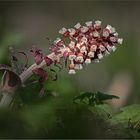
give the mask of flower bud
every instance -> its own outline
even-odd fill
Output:
[[[99,53],[98,55],[97,53],[98,59],[102,59],[103,57],[102,53]]]
[[[83,53],[78,53],[77,58],[76,56],[76,61],[80,63],[82,63],[84,61],[83,57]]]
[[[107,49],[101,44],[100,43],[99,48],[101,51],[105,51]]]
[[[64,43],[62,39],[58,38],[54,41],[54,45],[60,46],[64,45]]]
[[[73,60],[77,57],[76,56],[73,52],[69,52],[69,60]]]
[[[81,32],[84,33],[86,33],[88,31],[88,27],[84,26],[81,28]]]
[[[116,50],[116,46],[112,46],[112,51],[114,52]]]
[[[100,30],[101,28],[101,21],[97,20],[99,21],[95,21],[94,27],[96,30]]]
[[[80,70],[83,68],[82,64],[75,64],[75,69]]]
[[[93,51],[95,52],[97,48],[97,45],[93,45],[90,47],[90,51],[94,52]]]
[[[113,35],[116,37],[118,37],[118,33],[116,31]]]
[[[69,74],[75,74],[76,73],[75,70],[75,64],[71,63],[69,66]]]
[[[59,33],[63,35],[67,32],[67,29],[63,27],[63,28],[59,30]]]
[[[87,43],[87,38],[86,37],[82,37],[81,40],[82,43]]]
[[[76,74],[76,71],[73,69],[69,69],[69,72],[67,73],[72,74]]]
[[[76,48],[80,49],[81,48],[81,44],[79,43],[77,43],[76,46]]]
[[[106,56],[110,55],[109,51],[106,50],[106,52],[105,50],[103,54]]]
[[[114,36],[115,37],[110,37],[109,40],[114,43],[117,42],[117,38]]]
[[[80,29],[81,25],[82,24],[78,23],[74,26],[76,29]]]
[[[59,29],[59,33],[63,35],[64,37],[68,37],[69,35],[69,31],[65,28],[63,27],[60,31]]]
[[[105,28],[102,33],[102,36],[105,38],[109,37],[110,33],[109,29]]]
[[[88,26],[88,27],[93,25],[93,22],[91,21],[87,21],[89,22],[85,22],[86,26]]]
[[[69,56],[69,52],[68,51],[64,51],[63,56],[65,59]]]
[[[112,34],[116,32],[115,28],[110,25],[107,25],[106,30],[107,28],[110,32]]]
[[[90,64],[91,63],[91,59],[90,58],[86,58],[85,63],[86,64]]]
[[[75,42],[73,41],[71,41],[68,46],[72,49],[75,47]]]
[[[71,36],[73,36],[76,32],[76,30],[72,28],[71,28],[69,29],[68,29],[70,37]]]
[[[94,59],[93,62],[95,63],[99,63],[100,62],[99,59]]]
[[[112,51],[112,47],[109,45],[107,45],[107,49],[110,53]]]
[[[92,58],[94,57],[94,52],[90,51],[88,54],[89,57]]]
[[[117,42],[120,44],[122,44],[123,40],[122,38],[118,38]]]
[[[99,32],[97,31],[93,31],[93,37],[97,38],[98,36],[99,38]]]

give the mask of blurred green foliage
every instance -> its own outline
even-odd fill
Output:
[[[10,57],[6,58],[8,57],[4,54],[7,54],[8,51],[10,46],[12,46],[17,45],[23,41],[23,37],[21,35],[12,33],[13,34],[10,33],[6,33],[8,34],[3,35],[3,37],[0,42],[0,47],[1,45],[0,50],[0,57],[1,63],[3,61],[4,63],[4,60],[9,58]]]
[[[65,96],[66,95],[55,94],[51,91],[49,91],[45,94],[43,98],[39,98],[37,92],[32,95],[33,91],[37,90],[36,86],[19,91],[17,91],[21,93],[17,95],[10,109],[0,109],[0,138],[140,138],[139,128],[135,129],[129,127],[129,119],[131,119],[131,123],[136,122],[140,119],[139,109],[140,105],[137,104],[122,108],[120,113],[114,114],[113,115],[111,107],[107,104],[101,104],[93,106],[85,104],[79,102],[78,104],[73,103],[73,95]]]

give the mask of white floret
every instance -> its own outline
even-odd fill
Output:
[[[100,52],[98,55],[99,60],[100,59],[104,58],[103,57],[103,56]]]
[[[94,52],[89,52],[88,55],[91,59],[92,58],[94,57]]]
[[[87,32],[89,28],[85,26],[84,25],[81,29],[82,34],[83,33],[86,33]]]
[[[76,64],[75,67],[75,69],[82,70],[80,69],[84,69],[83,68],[82,64]]]
[[[122,44],[123,40],[122,38],[118,38],[118,41],[116,41],[120,44]]]
[[[67,29],[63,27],[63,28],[59,30],[60,35],[61,34],[64,34],[67,30]]]
[[[99,46],[99,47],[101,51],[105,51],[105,47],[102,45]]]
[[[88,57],[85,61],[85,64],[90,64],[91,63],[91,59],[89,58]]]
[[[89,21],[84,23],[88,26],[92,26],[93,22],[91,21]]]
[[[97,26],[101,26],[101,21],[97,20],[96,22],[95,20],[95,25]]]
[[[80,22],[79,24],[78,22],[74,27],[77,29],[79,29],[81,26]]]
[[[71,36],[75,34],[76,32],[76,30],[72,28],[68,29],[68,31],[69,31]]]
[[[112,46],[112,50],[113,52],[116,51],[116,46]]]
[[[69,74],[76,74],[76,71],[74,69],[70,69],[69,72]]]

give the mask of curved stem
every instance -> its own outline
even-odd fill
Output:
[[[35,64],[32,65],[26,70],[22,73],[21,72],[20,78],[23,84],[29,77],[33,74],[33,71],[32,73],[33,69],[38,68],[42,68],[46,67],[46,63],[44,59],[39,65]],[[61,52],[62,53],[57,55],[54,53],[52,53],[46,56],[49,58],[53,61],[54,61],[58,58],[61,58],[62,57],[64,52],[68,50],[68,48],[64,48],[60,50]]]

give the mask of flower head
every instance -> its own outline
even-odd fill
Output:
[[[80,23],[77,23],[73,28],[69,28],[69,29],[63,27],[59,32],[63,37],[63,39],[59,38],[57,38],[54,42],[54,47],[51,49],[56,55],[60,53],[62,53],[64,54],[60,56],[64,56],[65,60],[67,57],[69,61],[69,73],[72,74],[76,73],[75,70],[78,69],[82,69],[83,65],[85,64],[89,64],[92,62],[99,62],[103,57],[108,55],[116,50],[116,45],[118,44],[122,44],[123,39],[118,37],[118,33],[117,33],[115,28],[110,25],[108,25],[104,28],[101,27],[101,21],[96,21],[93,23],[92,21],[87,21],[83,27]],[[66,37],[69,41],[69,43],[66,43],[65,39]],[[64,51],[60,52],[64,49],[66,50]]]

